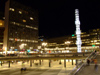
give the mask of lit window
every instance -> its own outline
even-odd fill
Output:
[[[5,17],[2,18],[5,19]]]
[[[11,10],[14,11],[14,9]]]
[[[2,26],[2,23],[0,23],[0,26]]]
[[[31,16],[30,19],[30,20],[34,20]]]
[[[12,8],[9,8],[9,10],[12,10]]]
[[[19,14],[22,14],[21,10],[20,12],[19,10]]]
[[[13,24],[16,24],[14,21]]]
[[[23,20],[23,22],[26,22],[26,20]]]
[[[17,41],[17,38],[15,38],[15,41]]]
[[[0,43],[0,44],[4,44],[2,43]]]
[[[9,10],[14,11],[14,9],[13,8],[9,8]]]

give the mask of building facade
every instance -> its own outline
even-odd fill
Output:
[[[4,16],[3,12],[0,12],[0,55],[3,50],[3,45],[4,33],[4,28],[5,30],[4,25]]]
[[[4,40],[4,44],[3,49],[9,51],[21,51],[32,50],[37,49],[38,43],[38,14],[37,10],[33,10],[32,8],[25,6],[17,2],[12,0],[8,0],[5,5],[6,5],[5,8],[5,25]]]
[[[48,38],[48,42],[46,43],[48,43],[46,47],[45,46],[45,51],[46,49],[49,53],[50,49],[52,52],[77,52],[76,39],[76,35],[74,34],[72,35],[60,37],[49,39]],[[100,49],[100,28],[96,29],[92,29],[86,32],[82,32],[81,35],[82,42],[82,46],[81,49],[82,47],[82,52],[92,51],[97,50],[99,51]],[[71,43],[66,43],[66,42],[70,42]]]

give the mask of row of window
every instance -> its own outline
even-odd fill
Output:
[[[15,25],[24,27],[36,30],[38,30],[38,28],[27,25],[19,24],[21,23],[12,22],[10,23]]]
[[[10,11],[15,11],[15,9],[13,8],[9,8]],[[34,18],[32,17],[30,17],[30,20],[34,20]],[[22,11],[18,11],[19,14],[22,14]],[[25,20],[24,22],[26,22]]]
[[[24,42],[23,41],[27,42],[31,42],[38,43],[38,41],[34,40],[23,39],[19,39],[15,38],[16,39],[12,38],[8,38],[10,39],[8,40],[15,41],[13,40],[18,41]]]
[[[88,41],[84,40],[83,42],[82,40],[82,44],[88,43],[95,44],[100,44],[99,42],[100,40],[94,40]],[[49,43],[48,46],[55,46],[59,45],[57,46],[64,45],[66,44],[58,44],[54,43],[56,44]],[[69,45],[75,44],[77,44],[73,42]]]

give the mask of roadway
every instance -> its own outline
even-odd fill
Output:
[[[96,60],[97,58],[98,70],[95,70],[94,67],[95,64],[93,63],[90,64],[90,66],[86,66],[76,75],[100,75],[100,55],[97,55]]]

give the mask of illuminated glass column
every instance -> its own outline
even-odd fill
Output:
[[[76,42],[77,48],[77,52],[81,52],[81,43],[82,45],[81,41],[81,39],[80,35],[81,37],[80,25],[79,14],[79,10],[77,9],[75,9],[75,18],[76,30],[76,34],[77,38]]]

